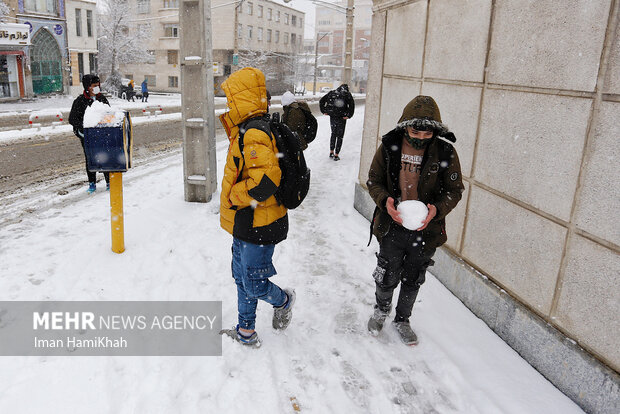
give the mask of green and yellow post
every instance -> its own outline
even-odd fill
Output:
[[[111,222],[112,251],[119,254],[125,252],[124,237],[123,199],[122,172],[110,172],[110,200]]]

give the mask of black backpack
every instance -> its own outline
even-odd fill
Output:
[[[304,108],[300,108],[305,115],[305,119],[304,138],[307,144],[310,144],[316,137],[318,129],[318,124],[317,120],[312,113]]]
[[[262,117],[258,117],[250,119],[240,126],[239,144],[240,150],[243,156],[244,142],[243,138],[246,131],[253,128],[258,129],[264,132],[268,135],[274,137],[279,152],[279,165],[282,172],[281,181],[275,196],[278,202],[285,206],[288,209],[294,209],[300,205],[305,198],[309,190],[311,171],[307,167],[306,163],[298,136],[292,132],[288,126],[280,122],[280,118],[278,113],[274,113],[270,121]]]

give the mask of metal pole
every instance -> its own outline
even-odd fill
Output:
[[[238,68],[238,52],[239,54],[238,45],[238,39],[239,35],[238,31],[239,19],[238,15],[240,6],[241,8],[244,0],[240,0],[235,7],[234,12],[234,26],[233,49],[233,59],[231,67],[231,72],[235,72]]]
[[[313,92],[313,95],[316,95],[317,72],[318,68],[318,49],[319,41],[318,32],[317,35],[317,39],[315,48],[315,52],[314,71]]]
[[[112,251],[119,254],[125,252],[124,237],[123,199],[122,178],[122,172],[112,172],[109,174],[110,184],[110,200],[111,222]]]
[[[354,0],[348,0],[347,4],[346,15],[346,28],[345,53],[344,72],[343,83],[348,84],[351,82],[352,74],[353,46],[353,40]]]

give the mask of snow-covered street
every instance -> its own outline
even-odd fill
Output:
[[[347,126],[340,162],[329,159],[329,117],[319,116],[319,134],[305,154],[313,175],[310,192],[302,207],[290,212],[289,238],[275,248],[274,263],[278,273],[272,280],[280,286],[296,288],[297,299],[290,328],[280,333],[271,328],[272,307],[260,302],[257,314],[257,330],[263,342],[261,349],[248,349],[224,337],[222,357],[0,357],[0,413],[82,412],[97,413],[293,413],[297,404],[301,413],[547,413],[582,413],[581,409],[538,373],[430,274],[422,288],[413,311],[412,325],[421,340],[417,347],[404,346],[388,323],[377,339],[367,334],[366,325],[374,300],[375,239],[368,248],[369,224],[353,207],[354,184],[357,180],[364,113],[361,105]],[[184,203],[182,158],[179,150],[124,173],[125,254],[117,255],[110,251],[109,197],[101,181],[94,196],[85,197],[86,184],[44,210],[34,212],[18,223],[0,228],[0,300],[78,300],[82,301],[139,300],[222,300],[224,328],[236,324],[236,287],[230,271],[232,237],[219,227],[219,192],[209,204]],[[218,178],[221,182],[227,142],[218,142]]]

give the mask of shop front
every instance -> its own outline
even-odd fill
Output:
[[[25,74],[24,67],[27,47],[31,44],[30,37],[29,26],[25,24],[5,23],[0,23],[0,99],[7,98],[21,98],[26,96],[25,79]]]

